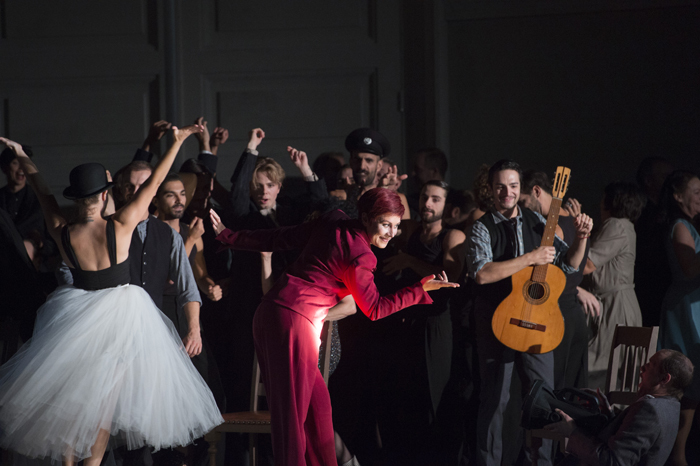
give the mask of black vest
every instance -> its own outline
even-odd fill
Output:
[[[492,213],[488,212],[477,221],[483,224],[489,232],[494,262],[506,261],[516,257],[517,230],[515,224],[510,221],[495,222]],[[497,282],[483,285],[476,285],[477,293],[476,302],[477,312],[482,311],[493,312],[504,298],[512,291],[512,280],[508,277]],[[540,246],[545,226],[536,214],[529,209],[521,208],[523,241],[524,249],[520,255],[530,252]]]
[[[138,228],[134,230],[129,251],[131,279],[130,283],[140,286],[145,289],[157,306],[162,309],[162,298],[169,276],[172,239],[171,227],[154,217],[150,217],[147,224],[147,234],[144,242],[139,238]]]

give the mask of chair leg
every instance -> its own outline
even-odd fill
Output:
[[[249,433],[249,466],[256,466],[257,462],[258,451],[257,446],[257,434],[253,433]]]
[[[216,466],[217,446],[218,443],[221,439],[221,433],[214,430],[205,435],[205,439],[209,445],[208,451],[209,457],[209,466]]]

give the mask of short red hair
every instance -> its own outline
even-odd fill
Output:
[[[357,203],[358,211],[361,220],[364,213],[367,215],[367,220],[372,221],[382,215],[388,214],[403,217],[405,210],[400,197],[396,192],[386,188],[373,188],[362,195]]]

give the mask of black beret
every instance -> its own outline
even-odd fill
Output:
[[[350,153],[357,152],[361,152],[374,154],[380,157],[386,157],[390,152],[390,144],[386,137],[377,131],[367,128],[359,128],[350,133],[345,140],[345,147]]]

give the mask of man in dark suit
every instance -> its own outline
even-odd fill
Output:
[[[558,409],[564,420],[544,427],[569,438],[566,450],[573,455],[568,457],[563,464],[570,465],[635,465],[658,466],[664,465],[673,447],[678,431],[681,398],[685,389],[690,385],[693,373],[693,365],[685,355],[676,351],[664,349],[656,353],[642,369],[641,380],[638,391],[639,399],[619,414],[595,437],[590,436],[577,428],[574,420]],[[599,393],[601,405],[610,409],[607,399]]]

